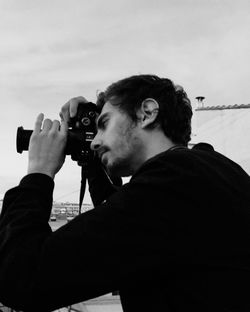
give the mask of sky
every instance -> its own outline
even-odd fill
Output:
[[[195,109],[197,96],[205,96],[204,105],[219,105],[250,104],[250,76],[249,67],[250,45],[250,0],[105,0],[0,0],[0,94],[1,98],[0,131],[1,152],[0,157],[0,199],[9,188],[16,186],[27,171],[28,152],[17,154],[16,149],[16,128],[22,126],[26,129],[32,129],[37,115],[42,111],[47,118],[58,119],[61,106],[73,97],[81,95],[92,101],[96,100],[96,91],[105,89],[111,83],[128,76],[136,74],[154,74],[172,79],[176,83],[183,86]],[[54,200],[78,202],[81,175],[79,166],[67,155],[65,164],[55,179]],[[84,203],[92,202],[86,189]]]

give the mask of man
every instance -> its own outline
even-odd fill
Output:
[[[139,75],[127,78],[113,84],[98,96],[97,105],[102,111],[97,120],[97,133],[91,145],[109,175],[118,177],[131,176],[130,182],[115,190],[110,184],[107,193],[95,199],[97,180],[103,178],[100,164],[91,165],[89,180],[95,208],[77,217],[53,233],[48,224],[52,204],[53,178],[64,162],[64,151],[67,135],[67,121],[76,114],[78,103],[87,101],[81,97],[72,99],[63,106],[61,113],[62,122],[43,119],[43,115],[38,116],[30,142],[28,173],[17,187],[6,192],[0,223],[0,302],[25,311],[49,311],[118,290],[124,311],[250,311],[249,285],[250,273],[250,191],[250,178],[237,164],[210,148],[198,146],[194,149],[186,148],[190,137],[192,112],[190,102],[182,88],[176,86],[168,79],[150,75]]]

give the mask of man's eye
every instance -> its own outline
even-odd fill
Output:
[[[102,127],[105,128],[107,126],[108,122],[107,118],[106,121],[105,119],[102,123]]]
[[[108,121],[106,118],[105,120],[101,120],[99,123],[98,127],[101,129],[105,129],[107,125]]]

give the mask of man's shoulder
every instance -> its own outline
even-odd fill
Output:
[[[172,173],[182,173],[182,175],[190,173],[192,175],[196,173],[204,175],[214,173],[219,171],[227,173],[232,172],[237,175],[243,175],[248,176],[248,174],[243,170],[239,164],[222,154],[214,150],[212,145],[204,143],[200,143],[191,148],[181,146],[173,149],[169,149],[157,155],[146,161],[136,173],[135,176],[146,174],[150,172],[153,173],[153,172]]]

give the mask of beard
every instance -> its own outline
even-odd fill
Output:
[[[107,172],[110,176],[117,177],[127,177],[131,176],[134,172],[131,167],[131,162],[129,158],[128,157],[120,158],[119,157],[112,161],[111,159],[106,158],[102,165],[104,165]]]

